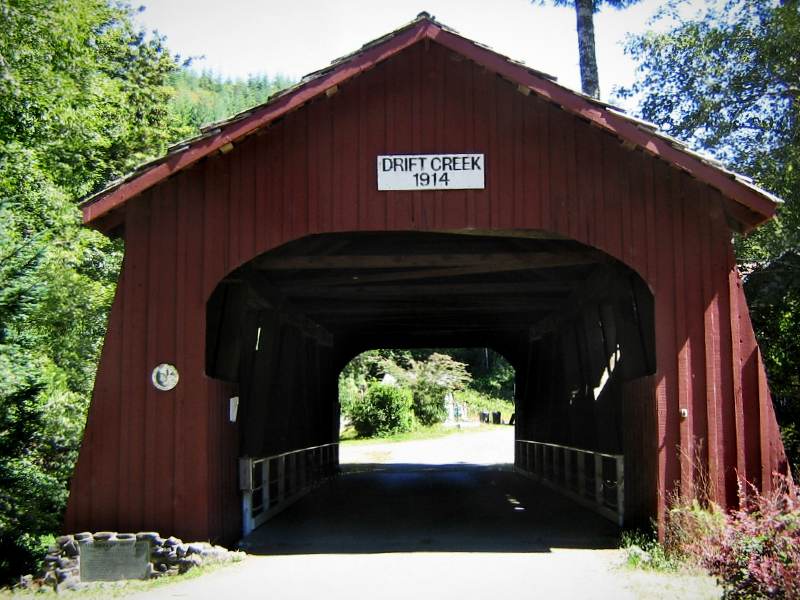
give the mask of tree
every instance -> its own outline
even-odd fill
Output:
[[[640,0],[531,0],[536,4],[542,5],[550,1],[556,6],[574,6],[576,17],[576,27],[578,39],[579,60],[581,80],[581,88],[583,93],[596,98],[600,98],[599,79],[596,57],[596,49],[594,29],[594,15],[604,3],[616,9],[624,9]]]
[[[59,526],[80,441],[107,315],[114,289],[121,256],[121,245],[81,226],[76,200],[124,173],[142,160],[162,152],[176,129],[165,108],[170,92],[167,77],[180,66],[158,37],[145,35],[133,26],[131,9],[105,0],[0,0],[0,583],[31,569],[43,556],[43,545]]]
[[[245,80],[235,80],[225,79],[210,72],[197,73],[188,69],[183,69],[171,75],[170,80],[173,92],[169,105],[170,113],[177,122],[188,126],[190,130],[185,133],[186,136],[193,135],[204,125],[229,117],[249,108],[263,103],[274,93],[289,86],[291,82],[283,76],[270,77],[264,74],[251,76]]]
[[[404,368],[388,358],[381,363],[385,370],[413,393],[413,411],[419,422],[424,425],[429,426],[444,421],[447,415],[445,400],[446,394],[462,388],[472,380],[465,364],[454,360],[451,356],[434,352],[425,360],[410,359],[408,367]]]
[[[737,237],[735,246],[756,334],[760,342],[786,446],[796,469],[800,462],[800,443],[796,440],[800,418],[800,390],[798,383],[797,327],[800,323],[800,270],[800,113],[800,63],[796,58],[800,42],[800,2],[789,0],[781,4],[766,0],[731,0],[722,8],[711,6],[696,18],[682,19],[679,13],[680,3],[666,14],[676,23],[666,33],[648,33],[631,39],[627,49],[638,63],[638,79],[632,88],[620,91],[622,95],[641,95],[641,116],[699,150],[705,150],[784,199],[776,218],[746,237]]]

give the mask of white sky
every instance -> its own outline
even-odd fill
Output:
[[[183,57],[205,56],[194,63],[195,69],[208,69],[233,78],[259,73],[287,75],[295,79],[329,64],[331,60],[351,52],[367,42],[407,23],[423,10],[463,35],[558,78],[559,83],[580,89],[574,9],[532,5],[528,0],[299,0],[282,1],[266,0],[144,0],[146,9],[137,17],[144,27],[166,35],[169,48]],[[627,32],[643,32],[649,19],[663,2],[659,0],[645,0],[622,12],[606,8],[595,16],[596,38],[602,99],[609,100],[613,86],[631,84],[634,76],[634,64],[624,55],[623,45]]]

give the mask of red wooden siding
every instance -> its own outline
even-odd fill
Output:
[[[642,485],[658,496],[659,516],[675,486],[689,492],[707,467],[716,499],[731,504],[735,499],[735,470],[768,488],[772,471],[786,468],[771,403],[735,263],[721,194],[660,159],[623,147],[617,138],[550,103],[518,91],[517,86],[436,43],[424,40],[340,86],[335,95],[314,101],[237,144],[229,154],[214,155],[126,203],[125,258],[67,514],[66,529],[155,529],[195,539],[237,537],[239,513],[236,481],[237,427],[227,421],[227,399],[237,390],[204,375],[205,302],[219,281],[230,271],[259,254],[307,234],[342,231],[465,230],[547,230],[600,249],[630,266],[648,283],[655,298],[657,375],[625,386],[625,419],[634,424],[640,419],[656,437],[627,431]],[[486,190],[439,192],[377,192],[375,158],[380,153],[485,152]],[[151,369],[160,362],[174,362],[182,377],[174,391],[157,393],[148,382]],[[690,416],[682,422],[678,409],[687,408]]]

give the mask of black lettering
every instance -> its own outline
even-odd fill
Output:
[[[435,171],[441,170],[442,157],[436,156],[434,156],[431,160],[431,168],[434,172]]]
[[[381,161],[381,169],[383,172],[387,172],[392,170],[392,161],[391,157],[383,157]]]
[[[472,157],[471,158],[472,166],[472,170],[479,170],[481,169],[480,156],[474,156]]]

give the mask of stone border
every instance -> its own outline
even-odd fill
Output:
[[[240,551],[231,551],[223,547],[205,542],[184,543],[174,536],[163,538],[156,532],[121,533],[113,532],[83,532],[72,535],[66,535],[58,537],[55,544],[49,548],[39,577],[26,576],[19,581],[22,588],[51,587],[57,591],[80,588],[89,585],[80,580],[80,549],[83,545],[101,542],[106,544],[129,543],[136,541],[147,541],[150,546],[149,578],[153,578],[181,574],[197,566],[220,563],[237,562],[244,558],[245,553]]]

